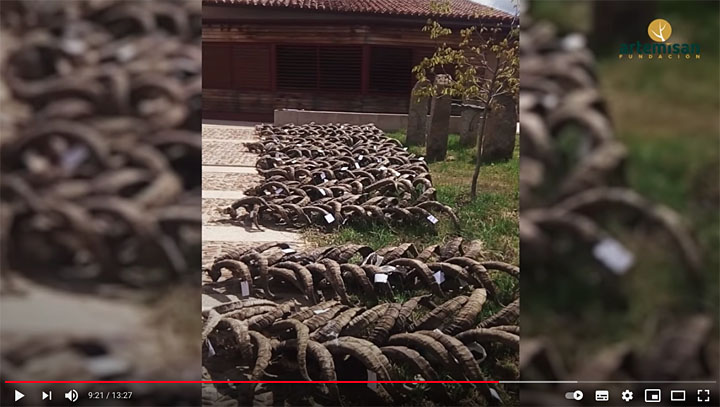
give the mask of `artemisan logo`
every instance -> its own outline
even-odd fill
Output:
[[[700,48],[699,44],[691,43],[672,43],[668,42],[672,34],[672,26],[667,20],[661,19],[654,19],[648,26],[647,32],[649,37],[654,43],[641,43],[639,40],[634,43],[622,43],[618,55],[618,59],[637,60],[683,60],[700,59]]]

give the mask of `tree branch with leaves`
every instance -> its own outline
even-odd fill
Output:
[[[438,45],[433,55],[422,60],[413,70],[419,82],[425,84],[417,89],[415,95],[436,97],[444,94],[463,101],[457,104],[463,109],[478,109],[483,115],[482,124],[476,134],[476,159],[471,188],[471,199],[477,196],[477,182],[484,155],[488,117],[502,107],[498,99],[511,96],[516,102],[519,89],[519,25],[517,15],[510,22],[484,24],[479,16],[476,18],[477,24],[459,30],[459,36],[436,20],[430,19],[423,28]],[[430,4],[440,16],[449,12],[449,2],[435,3]],[[442,86],[437,85],[433,80],[439,74],[448,75]]]

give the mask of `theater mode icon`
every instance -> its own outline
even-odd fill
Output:
[[[671,390],[670,401],[686,401],[686,394],[685,390]]]

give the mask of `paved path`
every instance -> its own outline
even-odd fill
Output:
[[[300,243],[299,233],[266,229],[262,231],[247,228],[240,222],[234,222],[225,214],[221,213],[222,209],[243,196],[246,189],[258,184],[261,179],[254,168],[258,155],[248,151],[242,143],[257,140],[255,132],[255,123],[239,122],[213,122],[203,123],[202,162],[202,207],[203,265],[207,265],[217,256],[229,248],[241,246],[252,246],[267,242],[277,241]],[[215,296],[203,295],[203,306],[207,307],[214,303],[227,301],[233,298],[215,298]]]

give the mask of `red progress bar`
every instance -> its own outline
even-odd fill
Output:
[[[496,384],[500,381],[28,381],[17,380],[13,381],[4,381],[9,384],[34,383],[40,383],[44,384],[57,383],[61,384],[74,383],[120,384],[133,384],[138,383],[157,384],[177,384],[200,383],[271,383],[294,384],[312,383],[327,384],[333,383],[338,384],[357,384],[380,383],[396,383],[400,384],[419,383],[450,383],[454,384],[473,383],[481,383]]]

